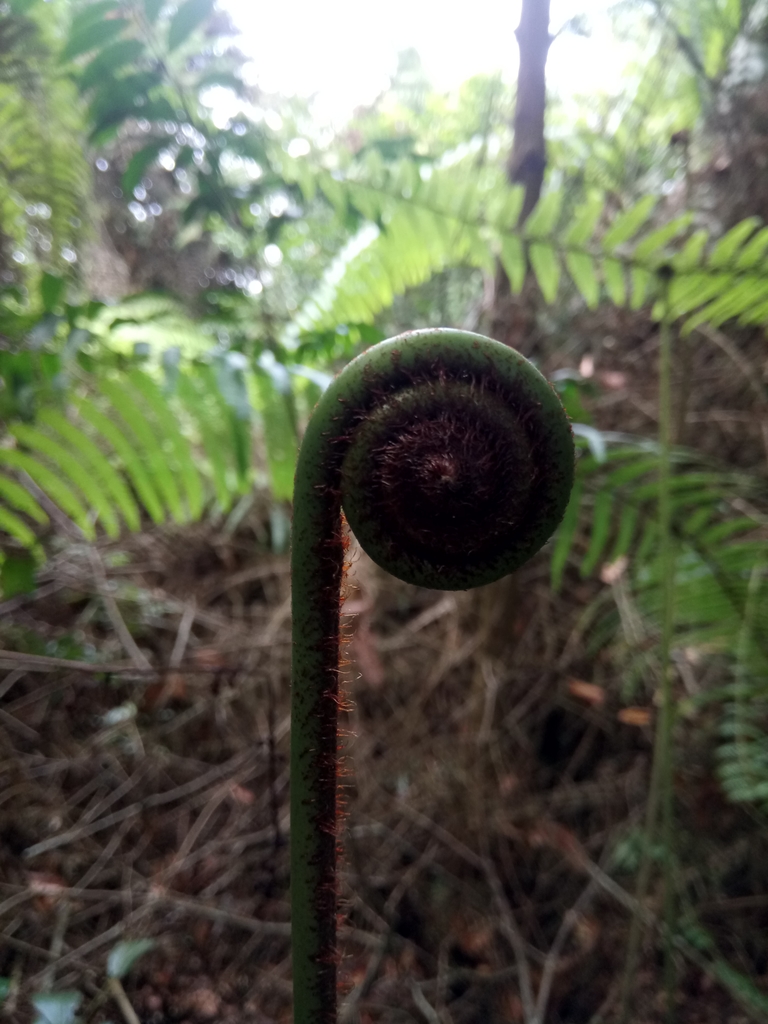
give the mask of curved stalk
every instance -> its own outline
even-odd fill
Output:
[[[574,454],[570,426],[557,396],[537,370],[514,350],[474,334],[446,329],[409,333],[376,346],[351,362],[322,396],[303,439],[296,473],[292,549],[292,603],[293,627],[291,782],[291,893],[295,1024],[332,1024],[336,1018],[337,719],[339,700],[339,598],[344,556],[342,509],[363,548],[383,569],[408,582],[437,589],[464,589],[492,582],[517,568],[542,546],[562,518],[572,486]]]

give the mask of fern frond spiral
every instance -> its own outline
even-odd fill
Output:
[[[339,634],[339,595],[344,559],[342,508],[362,548],[387,571],[408,582],[437,589],[465,589],[492,582],[517,568],[540,548],[554,530],[566,509],[573,480],[574,452],[570,426],[557,396],[542,375],[517,352],[481,336],[453,330],[414,331],[378,345],[351,362],[329,387],[314,412],[300,450],[295,483],[292,558],[293,645],[291,779],[291,877],[295,1024],[331,1024],[335,1019],[336,955],[336,813]]]

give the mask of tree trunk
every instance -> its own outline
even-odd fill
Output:
[[[519,223],[523,224],[539,200],[546,164],[544,125],[546,98],[545,68],[551,39],[549,32],[550,0],[523,0],[520,22],[516,32],[520,56],[516,103],[513,121],[513,145],[507,164],[507,172],[510,183],[523,185],[525,190]],[[522,351],[529,351],[534,320],[533,296],[528,281],[521,296],[512,296],[507,275],[500,264],[497,269],[490,319],[490,336]]]

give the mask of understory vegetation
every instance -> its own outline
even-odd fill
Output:
[[[617,38],[646,40],[616,93],[547,100],[547,170],[538,202],[509,171],[515,89],[497,75],[476,76],[447,96],[433,90],[414,51],[403,52],[389,88],[336,132],[318,123],[308,100],[266,95],[253,82],[231,18],[211,0],[5,0],[0,11],[0,1015],[15,1022],[282,1022],[291,1020],[288,879],[289,546],[294,465],[306,421],[332,375],[370,344],[414,327],[448,326],[492,334],[532,359],[556,388],[571,419],[578,452],[574,495],[554,540],[514,577],[476,591],[447,594],[406,586],[375,568],[351,541],[343,619],[347,635],[340,1021],[359,1022],[597,1024],[768,1020],[768,353],[768,42],[768,8],[759,0],[654,0],[618,3],[610,14]]]

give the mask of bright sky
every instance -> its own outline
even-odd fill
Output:
[[[421,55],[426,73],[440,92],[451,89],[474,74],[502,71],[505,80],[514,81],[517,71],[517,46],[514,34],[520,15],[520,0],[477,0],[452,6],[438,0],[391,0],[363,3],[358,0],[268,0],[264,4],[248,0],[222,0],[244,35],[237,42],[254,61],[258,83],[267,91],[316,97],[315,112],[322,119],[331,119],[338,125],[358,105],[369,103],[387,84],[396,67],[398,51],[414,46]],[[590,40],[565,34],[554,42],[548,59],[548,82],[561,96],[614,88],[627,54],[613,41],[604,12],[609,3],[598,0],[552,0],[551,31],[556,31],[565,20],[581,12],[589,15],[594,31]]]

